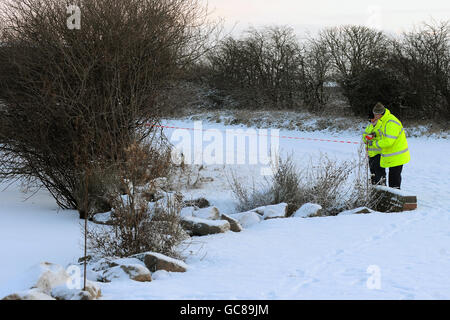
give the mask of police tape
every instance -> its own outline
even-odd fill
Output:
[[[309,141],[320,142],[343,143],[344,144],[353,144],[358,145],[362,143],[360,142],[349,141],[341,140],[325,139],[315,138],[299,137],[285,136],[267,135],[261,134],[257,134],[255,135],[266,136],[270,136],[276,138],[284,139],[299,140]],[[205,132],[210,131],[215,129],[204,129],[188,128],[173,126],[154,125],[150,124],[146,124],[146,126],[159,128],[166,129],[187,130],[192,131],[200,131]],[[246,133],[246,135],[252,135],[252,133]]]

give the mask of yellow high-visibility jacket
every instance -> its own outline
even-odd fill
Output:
[[[367,126],[363,135],[363,139],[364,143],[366,143],[370,140],[367,140],[366,136],[372,133],[375,133],[375,137],[371,140],[374,144],[375,142],[375,141],[380,140],[382,135],[381,128],[382,128],[382,124],[380,120],[379,119],[374,127],[372,123],[371,123]],[[373,144],[370,146],[368,146],[368,153],[369,157],[373,157],[381,153],[382,149]]]
[[[410,160],[410,154],[404,129],[400,121],[387,109],[381,120],[381,131],[382,135],[380,139],[374,142],[372,146],[375,146],[382,149],[380,166],[384,168],[396,167],[408,163]]]

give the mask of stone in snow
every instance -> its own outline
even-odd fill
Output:
[[[39,264],[34,266],[28,271],[28,275],[31,283],[30,288],[36,288],[43,293],[50,295],[52,288],[64,284],[66,284],[70,277],[63,267],[59,265],[47,262],[43,262]]]
[[[192,213],[193,216],[197,218],[213,220],[219,220],[220,218],[220,213],[218,208],[213,206],[211,207],[204,208],[202,209],[194,210]]]
[[[11,294],[4,298],[6,300],[45,300],[64,299],[65,295],[59,294],[64,290],[67,294],[68,284],[72,283],[71,279],[69,275],[62,266],[46,262],[44,262],[34,266],[24,275],[25,285],[29,285],[31,289],[22,292]],[[95,282],[87,281],[87,291],[83,291],[79,289],[72,289],[70,294],[71,298],[75,298],[79,300],[89,300],[96,299],[101,296],[101,291],[99,286]]]
[[[320,205],[312,203],[305,203],[291,216],[293,217],[300,218],[304,218],[308,217],[317,216],[319,215],[322,208]]]
[[[285,218],[287,213],[287,203],[279,203],[281,204],[265,206],[263,209],[263,219],[267,220],[268,219],[281,218]]]
[[[210,204],[208,200],[204,198],[197,198],[199,199],[192,200],[188,200],[184,201],[185,205],[187,206],[191,206],[201,208],[205,208],[210,207]]]
[[[108,258],[103,258],[96,262],[91,268],[91,272],[93,272],[97,275],[96,280],[103,282],[111,282],[112,280],[123,279],[131,279],[137,281],[143,282],[147,282],[152,280],[150,271],[146,268],[144,263],[140,260],[134,257],[126,258],[110,258],[106,257]]]
[[[148,282],[152,281],[151,274],[149,270],[144,266],[140,264],[124,264],[117,266],[113,267],[104,271],[102,277],[104,281],[109,282],[118,279],[127,280],[129,279],[140,282]]]
[[[168,272],[187,272],[188,267],[183,261],[169,257],[165,255],[159,253],[153,252],[146,252],[134,256],[144,262],[146,266],[151,272],[155,272],[159,270],[164,270]]]
[[[97,224],[108,225],[114,225],[114,220],[112,211],[108,211],[110,212],[100,213],[98,213],[93,216],[93,222]]]
[[[35,288],[34,289],[30,289],[25,291],[12,294],[8,295],[1,300],[56,300],[53,297],[40,291],[39,289]]]
[[[220,233],[224,233],[230,230],[230,223],[225,220],[212,220],[204,219],[193,217],[183,217],[181,221],[181,225],[190,235],[195,236],[203,236],[207,235]]]
[[[240,232],[242,231],[242,227],[239,222],[239,221],[225,214],[221,214],[221,220],[225,220],[229,222],[230,226],[230,230],[234,232]]]
[[[362,214],[366,214],[375,212],[377,212],[366,207],[361,207],[359,208],[353,209],[344,211],[338,214],[339,215],[345,215]]]
[[[261,223],[262,219],[263,219],[261,215],[260,215],[254,211],[249,211],[245,212],[233,214],[228,215],[235,219],[240,223],[242,227],[247,228],[255,224]]]
[[[86,283],[86,289],[85,291],[81,289],[70,288],[66,285],[61,285],[56,287],[52,289],[51,295],[58,300],[93,300],[97,299],[101,297],[101,291],[100,287],[97,283],[87,280]],[[83,283],[80,285],[83,286]]]
[[[195,207],[191,206],[189,207],[185,207],[181,209],[180,214],[181,217],[191,217],[193,216],[193,212],[197,209]]]

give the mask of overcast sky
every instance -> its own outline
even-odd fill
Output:
[[[264,25],[291,25],[301,37],[304,32],[309,31],[313,34],[324,27],[346,24],[360,24],[384,30],[391,33],[400,33],[404,31],[411,30],[413,26],[423,21],[431,21],[432,18],[438,21],[450,20],[450,1],[446,0],[313,0],[306,1],[301,0],[203,0],[208,2],[210,8],[213,12],[213,16],[219,16],[225,19],[225,25],[228,31],[237,23],[233,33],[239,33],[250,26],[258,27]]]

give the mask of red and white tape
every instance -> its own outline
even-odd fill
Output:
[[[284,136],[277,136],[271,135],[271,136],[276,138],[277,137],[281,139],[302,140],[307,141],[324,142],[339,143],[350,144],[354,144],[358,145],[361,143],[359,142],[340,140],[327,139],[313,138],[300,137]],[[204,132],[209,131],[214,129],[204,129],[186,128],[182,127],[170,126],[157,125],[147,124],[147,126],[151,126],[159,128],[168,129],[188,130],[193,131],[200,131]],[[270,135],[266,135],[258,134],[259,135],[265,136],[269,136]],[[247,133],[250,134],[252,133]]]

